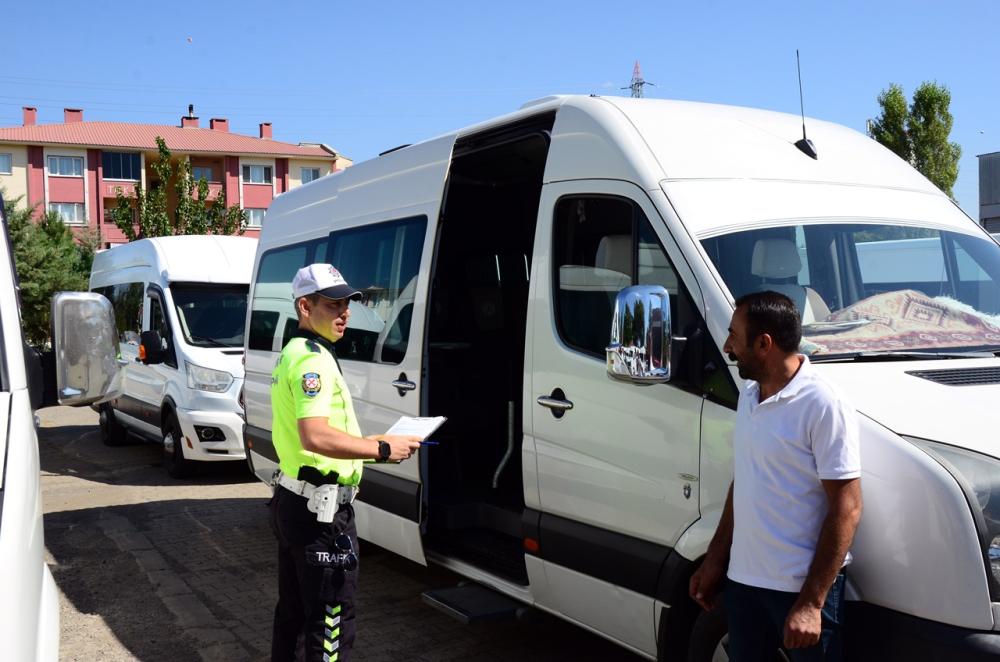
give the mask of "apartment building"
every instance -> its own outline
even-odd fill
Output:
[[[150,166],[158,157],[156,137],[162,137],[175,160],[186,159],[195,178],[207,179],[210,201],[224,191],[227,205],[238,205],[248,212],[247,236],[257,236],[266,209],[276,195],[352,164],[328,145],[308,143],[292,144],[273,140],[271,123],[260,123],[258,137],[230,133],[228,119],[213,118],[202,128],[190,105],[188,114],[181,117],[179,126],[95,121],[84,121],[82,109],[64,109],[63,123],[38,124],[37,108],[23,107],[23,126],[0,128],[0,183],[7,198],[22,196],[22,204],[33,206],[37,215],[46,210],[56,211],[75,229],[89,228],[98,233],[100,244],[105,248],[127,241],[108,212],[116,206],[116,193],[120,190],[127,196],[132,195],[138,183],[144,188],[161,185]],[[175,204],[169,191],[170,205]]]

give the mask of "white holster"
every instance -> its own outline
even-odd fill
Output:
[[[351,486],[335,484],[328,484],[316,486],[304,481],[294,479],[280,472],[276,483],[292,492],[307,498],[307,507],[310,512],[316,513],[318,522],[331,523],[340,505],[353,502],[359,490],[357,486]]]

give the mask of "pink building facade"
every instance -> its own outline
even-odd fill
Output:
[[[7,199],[18,197],[39,216],[47,210],[58,212],[78,233],[89,227],[104,248],[126,242],[125,236],[111,219],[110,212],[116,205],[117,191],[131,197],[138,184],[145,188],[161,185],[150,165],[158,158],[156,138],[162,136],[175,161],[186,160],[196,180],[202,178],[208,182],[210,201],[224,191],[228,206],[238,205],[248,213],[246,236],[257,236],[265,212],[273,198],[288,190],[351,165],[351,161],[326,145],[305,143],[293,144],[273,140],[271,123],[260,123],[258,137],[230,133],[228,119],[212,118],[207,129],[200,127],[199,119],[190,113],[182,118],[179,126],[84,121],[81,109],[64,109],[63,123],[39,124],[36,108],[23,108],[23,126],[0,128],[0,183]],[[177,204],[170,185],[167,204],[172,208]]]

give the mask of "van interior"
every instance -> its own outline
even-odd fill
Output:
[[[517,583],[528,583],[524,562],[522,519],[524,508],[521,456],[524,356],[530,263],[545,165],[554,114],[548,114],[458,140],[455,147],[441,217],[430,294],[426,350],[427,382],[423,388],[428,415],[449,417],[436,437],[441,443],[429,457],[425,484],[428,516],[425,522],[425,547],[441,553],[466,560]]]

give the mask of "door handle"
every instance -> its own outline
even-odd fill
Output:
[[[564,392],[560,389],[556,387],[549,396],[543,395],[538,397],[536,401],[538,404],[551,410],[553,415],[557,418],[561,418],[566,412],[573,409],[573,403],[566,399]]]
[[[415,390],[418,386],[413,382],[408,380],[406,373],[402,372],[391,384],[398,392],[401,397],[405,396],[407,392]]]

